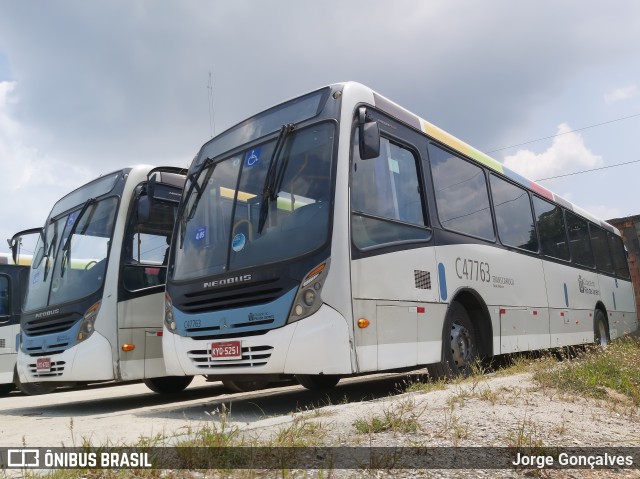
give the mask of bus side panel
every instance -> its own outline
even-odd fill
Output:
[[[536,257],[490,245],[466,244],[437,246],[438,270],[438,288],[441,300],[449,302],[455,298],[460,291],[474,291],[488,307],[493,333],[493,348],[494,354],[508,353],[550,347],[548,304],[543,272],[542,261]]]
[[[119,368],[121,380],[135,380],[147,377],[155,377],[165,375],[166,373],[162,356],[162,341],[160,335],[162,331],[164,309],[164,293],[157,293],[140,297],[118,303],[118,340]],[[126,351],[122,350],[126,344],[128,350],[133,346],[134,350]]]
[[[440,318],[426,314],[429,305],[438,301],[436,275],[435,250],[432,246],[418,249],[387,253],[352,261],[352,282],[354,302],[354,320],[367,319],[371,324],[365,328],[357,328],[355,332],[355,341],[358,359],[358,368],[359,372],[390,369],[438,361],[440,356],[441,326],[434,325]],[[419,326],[424,322],[429,322],[429,327]],[[426,361],[432,357],[436,358],[435,361]]]
[[[600,297],[597,273],[576,269],[572,266],[550,261],[543,262],[547,292],[550,307],[551,329],[551,346],[554,347],[588,343],[594,340],[593,316],[595,306]]]
[[[637,316],[633,299],[633,290],[631,282],[603,275],[598,275],[600,293],[601,299],[607,311],[607,317],[609,324],[610,339],[614,339],[622,335],[630,333],[637,329]]]

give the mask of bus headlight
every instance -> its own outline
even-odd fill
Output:
[[[168,293],[165,293],[165,302],[164,319],[164,323],[167,330],[172,333],[177,333],[177,327],[174,316],[173,311],[173,307],[172,300]]]
[[[92,335],[95,330],[95,321],[97,317],[101,304],[100,300],[93,305],[86,311],[76,338],[77,343],[85,340]]]
[[[295,298],[291,312],[288,319],[288,323],[297,321],[309,316],[317,311],[323,303],[321,297],[321,293],[324,282],[327,275],[329,264],[329,259],[312,270],[307,274],[302,282]]]

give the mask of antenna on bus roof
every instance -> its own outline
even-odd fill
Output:
[[[208,86],[207,84],[208,94],[208,99],[210,123],[211,137],[215,136],[215,126],[214,109],[213,94],[212,75],[209,71]]]

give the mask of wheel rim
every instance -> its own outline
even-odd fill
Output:
[[[602,348],[606,347],[608,343],[607,338],[606,328],[603,322],[599,320],[597,330],[598,332],[598,336],[597,341]]]
[[[451,330],[451,347],[453,360],[459,370],[467,367],[470,361],[473,346],[470,332],[462,325],[454,323]]]

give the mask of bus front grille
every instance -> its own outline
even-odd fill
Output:
[[[38,336],[48,334],[54,334],[61,333],[68,330],[79,319],[77,314],[73,313],[66,313],[64,314],[38,319],[30,320],[23,323],[22,327],[25,333],[29,336]]]
[[[36,363],[32,363],[28,365],[28,370],[31,377],[37,378],[54,377],[61,376],[64,371],[66,363],[65,361],[59,361],[55,362],[51,362],[51,365],[49,371],[38,371]]]
[[[245,284],[235,284],[229,286],[186,293],[181,297],[174,298],[174,305],[184,312],[191,314],[205,312],[210,312],[255,306],[272,302],[281,297],[284,293],[295,286],[291,281],[278,278],[271,278],[263,281]]]
[[[206,327],[188,328],[185,330],[188,336],[198,339],[204,339],[204,337],[209,337],[213,338],[219,336],[227,335],[227,337],[232,337],[235,335],[232,331],[233,329],[250,327],[265,326],[274,323],[275,319],[273,316],[264,320],[251,321],[226,325],[218,325]],[[237,336],[245,336],[246,334],[242,333],[238,333]]]
[[[242,359],[220,359],[212,360],[208,350],[194,350],[188,351],[188,356],[192,362],[197,368],[210,370],[215,369],[235,368],[239,369],[265,366],[271,356],[273,350],[273,346],[255,346],[251,347],[242,347]]]

